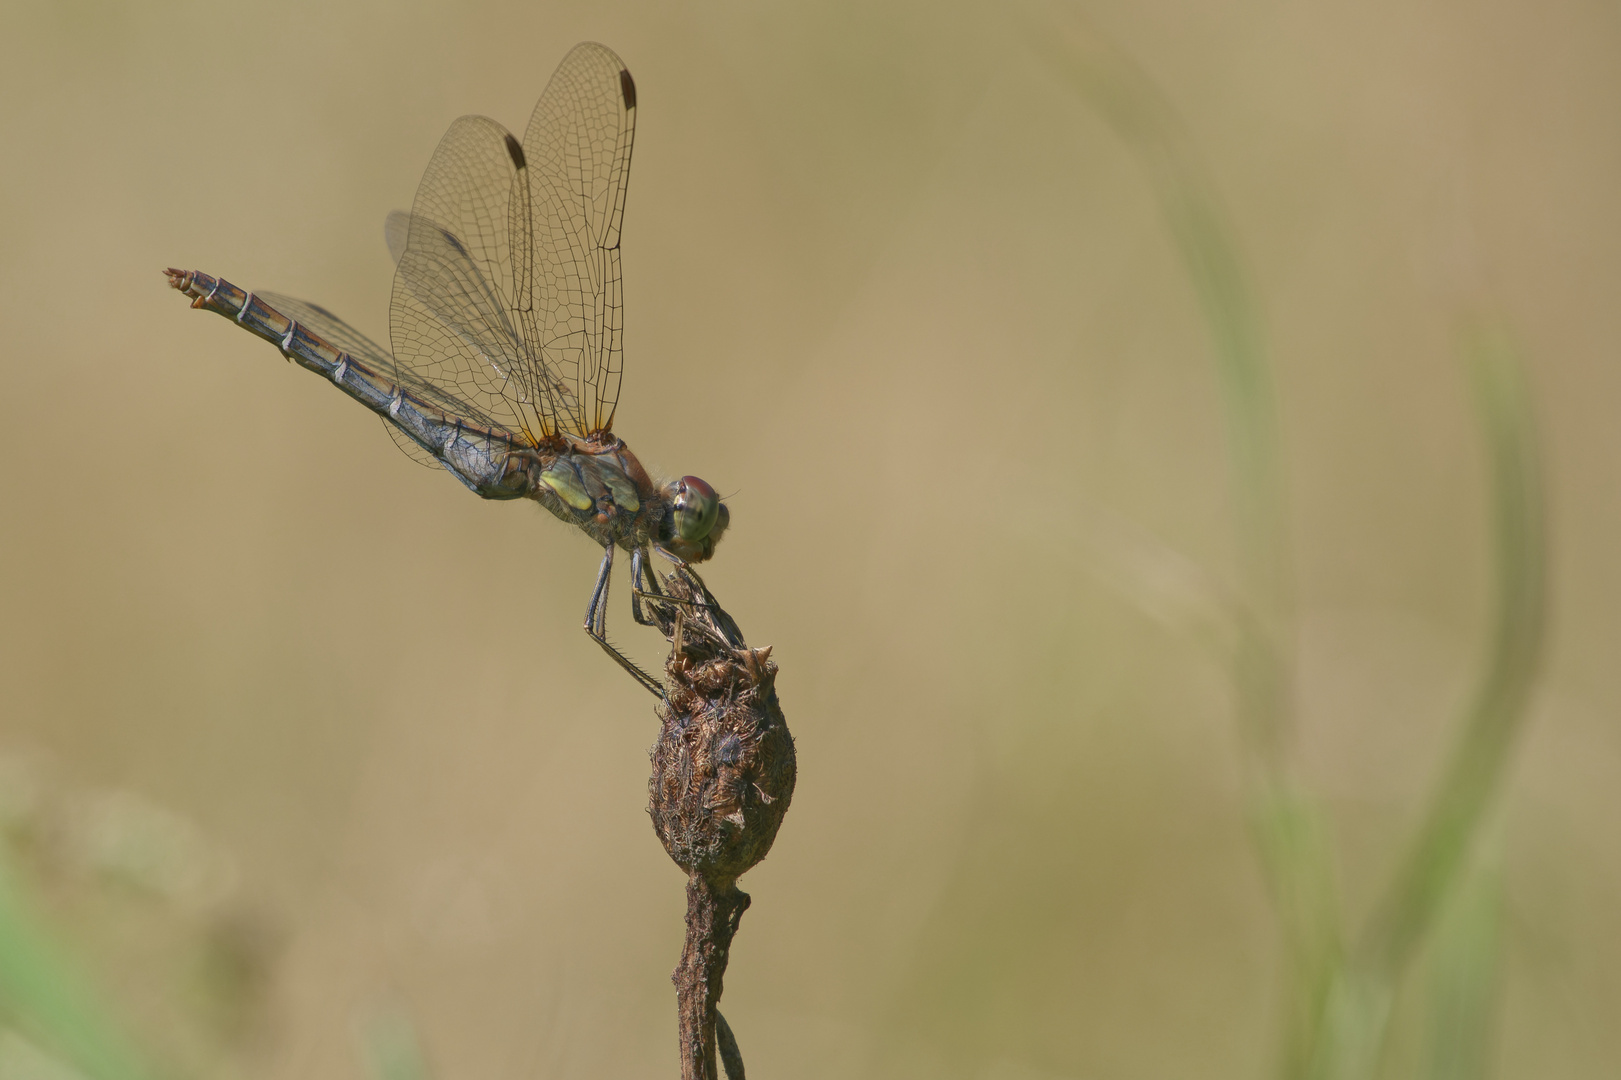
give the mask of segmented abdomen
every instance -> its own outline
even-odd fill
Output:
[[[315,334],[260,299],[221,278],[196,271],[166,270],[171,286],[194,299],[192,306],[211,310],[275,345],[287,358],[333,382],[347,394],[381,416],[441,462],[447,470],[482,497],[500,499],[523,497],[529,489],[526,470],[506,468],[510,455],[521,448],[508,435],[472,425],[444,413],[409,393],[386,376]]]

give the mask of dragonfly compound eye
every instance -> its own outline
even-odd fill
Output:
[[[675,530],[679,539],[692,543],[699,542],[709,535],[718,520],[721,506],[718,496],[712,487],[698,477],[684,476],[674,486],[673,508]]]

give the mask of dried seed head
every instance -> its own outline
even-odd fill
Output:
[[[769,659],[770,650],[732,649],[708,640],[674,647],[666,666],[667,697],[657,708],[662,730],[652,752],[649,810],[656,833],[673,860],[690,874],[697,873],[716,888],[724,888],[767,855],[791,799],[796,776],[794,745],[773,687],[777,668]],[[692,597],[692,590],[672,574],[670,592]]]

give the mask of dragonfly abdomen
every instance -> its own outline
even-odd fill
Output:
[[[513,448],[506,438],[438,413],[392,381],[252,294],[223,279],[196,271],[166,270],[171,286],[194,299],[192,305],[216,312],[275,345],[287,358],[333,382],[341,390],[382,417],[441,462],[462,483],[484,498],[507,499],[521,497],[530,489],[526,471],[507,467]]]

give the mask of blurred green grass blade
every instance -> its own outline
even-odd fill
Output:
[[[1349,1080],[1374,1077],[1377,1073],[1394,998],[1394,986],[1390,981],[1353,964],[1347,964],[1340,969],[1327,994],[1320,1030],[1307,1062],[1306,1075],[1313,1080]]]
[[[364,1020],[360,1028],[362,1051],[372,1080],[431,1080],[431,1074],[413,1023],[402,1010],[391,1008],[374,1013]]]
[[[1281,1071],[1299,1076],[1306,1067],[1341,950],[1338,907],[1329,846],[1321,816],[1291,777],[1288,754],[1293,734],[1292,685],[1295,667],[1285,521],[1281,437],[1262,320],[1212,179],[1173,110],[1150,78],[1067,9],[1053,5],[1029,13],[1027,38],[1034,51],[1103,116],[1139,160],[1173,237],[1207,327],[1222,396],[1235,494],[1236,529],[1243,586],[1232,665],[1252,822],[1284,938],[1286,1025]]]
[[[1434,1080],[1483,1080],[1487,1075],[1497,971],[1501,881],[1496,871],[1475,871],[1458,884],[1430,934],[1431,990],[1425,1035],[1427,1054],[1424,1073]],[[1401,975],[1355,959],[1340,971],[1325,1001],[1322,1036],[1311,1059],[1309,1075],[1315,1080],[1367,1080],[1378,1075],[1391,1013]]]
[[[1436,920],[1471,861],[1476,834],[1500,783],[1528,707],[1542,647],[1545,610],[1545,530],[1536,432],[1519,356],[1503,329],[1482,324],[1466,332],[1465,349],[1490,465],[1495,605],[1490,643],[1481,676],[1466,707],[1460,737],[1430,806],[1393,880],[1341,973],[1332,1000],[1388,999],[1419,949],[1435,930]],[[1372,1076],[1385,1039],[1385,1014],[1329,1010],[1315,1058],[1314,1077],[1349,1079]]]
[[[1340,914],[1327,827],[1320,809],[1301,792],[1282,788],[1255,799],[1253,833],[1257,838],[1282,930],[1286,935],[1284,961],[1290,968],[1281,1006],[1286,1012],[1279,1070],[1283,1076],[1298,1076],[1305,1072],[1341,957]]]
[[[24,1037],[14,1029],[0,1025],[0,1080],[85,1080],[85,1075],[58,1056],[42,1048]]]
[[[1147,75],[1066,9],[1054,6],[1029,13],[1029,43],[1040,57],[1103,116],[1140,162],[1178,249],[1208,329],[1222,397],[1235,495],[1235,520],[1247,618],[1243,619],[1235,664],[1246,749],[1264,772],[1281,773],[1291,734],[1290,689],[1293,659],[1280,433],[1262,322],[1249,281],[1213,182],[1175,112]]]
[[[1354,951],[1341,964],[1329,849],[1306,801],[1291,785],[1286,755],[1292,724],[1289,689],[1294,667],[1289,633],[1280,437],[1259,314],[1212,182],[1171,109],[1148,78],[1068,11],[1052,5],[1032,21],[1031,46],[1106,117],[1144,166],[1202,308],[1217,362],[1237,491],[1239,540],[1248,606],[1235,663],[1257,836],[1278,907],[1293,985],[1283,1072],[1328,1077],[1368,1076],[1377,1068],[1397,981],[1426,935],[1468,855],[1480,819],[1499,781],[1528,701],[1542,640],[1545,561],[1539,467],[1535,436],[1519,361],[1506,335],[1485,326],[1471,330],[1466,347],[1490,461],[1496,605],[1491,650],[1464,720],[1462,738],[1400,871]]]
[[[1429,1028],[1429,1075],[1432,1080],[1486,1080],[1498,976],[1502,914],[1502,880],[1494,860],[1466,875],[1442,915],[1432,948],[1432,1001]]]
[[[1536,433],[1519,357],[1504,331],[1479,325],[1467,331],[1465,347],[1490,464],[1492,486],[1495,608],[1490,646],[1481,677],[1465,712],[1461,736],[1428,814],[1360,948],[1369,965],[1393,973],[1406,964],[1430,926],[1469,855],[1471,842],[1500,780],[1525,717],[1541,654],[1545,611],[1545,529]]]
[[[0,1012],[43,1048],[60,1055],[93,1080],[146,1080],[150,1076],[133,1047],[122,1037],[77,970],[28,909],[6,853],[0,849]]]

